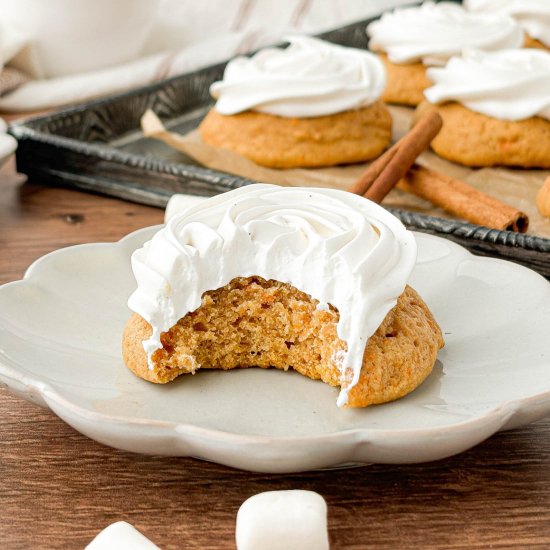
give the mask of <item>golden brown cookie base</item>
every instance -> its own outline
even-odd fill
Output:
[[[382,99],[387,103],[399,104],[411,106],[415,106],[424,100],[423,92],[427,88],[433,85],[426,75],[426,67],[421,63],[401,64],[397,64],[390,62],[385,54],[379,54],[379,57],[384,64],[386,69],[387,79],[387,84],[383,94]]]
[[[285,118],[257,112],[248,111],[235,115],[225,116],[212,109],[202,122],[199,128],[202,140],[208,144],[233,151],[248,158],[258,164],[274,168],[319,167],[368,161],[378,156],[390,145],[392,122],[391,115],[382,102],[377,102],[372,105],[363,108],[326,116],[311,118]]]
[[[440,156],[448,160],[472,167],[486,167],[498,165],[528,168],[550,168],[550,122],[540,117],[534,117],[520,121],[504,121],[474,112],[456,102],[435,106],[425,102],[418,107],[414,118],[418,118],[427,109],[437,109],[443,120],[443,127],[431,144],[432,149]]]
[[[235,279],[223,288],[205,293],[200,308],[184,317],[162,337],[163,348],[153,354],[154,370],[149,370],[142,342],[151,335],[151,326],[136,313],[129,319],[123,338],[123,358],[128,367],[141,378],[158,383],[165,383],[184,373],[194,372],[199,369],[229,369],[251,367],[292,369],[313,379],[320,379],[332,386],[340,386],[340,373],[337,362],[338,353],[347,347],[337,336],[338,312],[332,308],[328,311],[316,310],[318,302],[289,284],[252,277]],[[398,399],[414,389],[431,373],[439,349],[443,346],[441,331],[426,305],[412,288],[407,287],[369,342],[365,351],[359,383],[350,391],[348,406],[361,407]]]

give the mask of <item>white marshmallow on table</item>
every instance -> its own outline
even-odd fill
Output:
[[[157,546],[127,522],[120,521],[110,525],[104,529],[86,546],[85,550],[161,550]]]
[[[238,550],[325,550],[329,548],[327,525],[327,505],[322,496],[312,491],[299,490],[265,492],[255,495],[246,500],[241,506],[237,514],[236,533],[236,542]]]

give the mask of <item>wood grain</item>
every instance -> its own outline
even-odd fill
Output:
[[[550,418],[522,429],[499,434],[468,452],[446,460],[420,465],[396,466],[375,465],[362,468],[291,475],[268,475],[247,473],[191,459],[140,456],[107,448],[78,434],[49,411],[38,408],[0,389],[0,548],[13,549],[41,548],[50,549],[82,549],[100,529],[113,521],[123,519],[132,523],[164,550],[188,548],[215,549],[234,548],[234,521],[239,506],[246,498],[260,491],[299,488],[319,491],[328,501],[330,536],[333,549],[408,548],[550,548]],[[162,221],[162,211],[99,196],[20,182],[8,167],[0,171],[0,283],[20,278],[30,263],[43,254],[60,247],[85,242],[117,240],[129,231]]]

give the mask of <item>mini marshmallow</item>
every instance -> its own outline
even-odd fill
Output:
[[[329,547],[327,525],[327,505],[322,496],[315,492],[303,490],[289,490],[265,492],[255,495],[246,500],[241,506],[237,514],[236,531],[236,542],[238,550],[327,550]]]
[[[153,543],[130,524],[124,521],[120,521],[112,524],[104,529],[86,546],[85,550],[161,550]]]

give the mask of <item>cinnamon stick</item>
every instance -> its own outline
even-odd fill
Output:
[[[442,208],[456,217],[460,218],[475,224],[496,229],[514,231],[522,233],[526,232],[529,224],[528,215],[484,193],[461,181],[427,168],[415,165],[399,183],[398,187],[403,190],[414,194]]]
[[[399,146],[399,140],[389,149],[374,161],[373,161],[349,190],[352,193],[360,195],[365,195],[365,194],[386,167],[389,162],[396,154]]]
[[[408,133],[369,166],[358,180],[350,189],[352,193],[363,195],[375,202],[380,202],[406,173],[413,164],[420,153],[426,149],[442,127],[442,120],[439,114],[434,110],[429,110]]]

